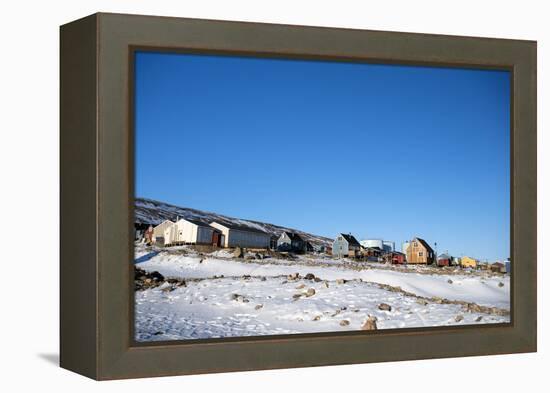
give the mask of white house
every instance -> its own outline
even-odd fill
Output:
[[[214,233],[216,230],[208,224],[202,222],[197,220],[189,219],[184,219],[180,219],[173,225],[171,243],[200,244],[214,244]]]
[[[165,236],[170,234],[170,232],[165,232],[174,225],[174,222],[173,222],[169,220],[165,220],[160,224],[153,228],[153,241],[154,243],[158,242],[164,244],[165,242]]]
[[[350,234],[346,234],[340,233],[335,239],[333,243],[332,250],[332,255],[339,257],[351,256],[355,256],[361,250],[361,246],[354,236]]]
[[[227,222],[213,222],[209,225],[221,231],[223,238],[223,247],[236,247],[259,248],[269,248],[270,244],[271,235],[258,229]]]

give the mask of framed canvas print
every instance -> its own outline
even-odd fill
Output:
[[[61,366],[96,379],[110,379],[536,351],[536,42],[525,41],[187,19],[99,13],[61,27]]]

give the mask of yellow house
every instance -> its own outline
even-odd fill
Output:
[[[460,266],[464,268],[476,268],[477,264],[477,261],[473,258],[466,256],[465,256],[461,258],[460,262]]]

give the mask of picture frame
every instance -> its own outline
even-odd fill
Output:
[[[100,13],[60,26],[60,208],[61,212],[60,255],[60,367],[100,380],[377,362],[532,352],[537,348],[537,306],[536,285],[537,261],[536,77],[536,42],[532,41],[267,24]],[[133,281],[133,174],[134,164],[133,113],[133,56],[137,49],[187,53],[235,54],[247,56],[300,59],[326,59],[336,61],[510,70],[512,79],[511,100],[511,257],[514,262],[511,278],[511,323],[479,326],[415,328],[368,331],[232,338],[138,344],[132,339]]]

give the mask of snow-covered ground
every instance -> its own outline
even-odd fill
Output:
[[[183,278],[188,285],[170,290],[160,287],[136,292],[136,340],[141,341],[261,335],[355,330],[359,330],[369,315],[377,316],[379,329],[510,322],[508,316],[465,312],[462,305],[419,301],[418,297],[429,298],[437,297],[451,300],[471,302],[486,306],[509,309],[510,297],[510,277],[473,274],[429,274],[372,267],[359,268],[351,264],[320,260],[318,265],[310,260],[300,259],[293,261],[278,259],[267,259],[249,262],[230,258],[230,254],[223,250],[206,256],[173,248],[168,251],[154,251],[136,248],[136,266],[147,271],[158,271],[166,277]],[[303,280],[288,280],[286,276],[296,273],[303,277],[310,272],[323,281]],[[381,287],[378,283],[400,288],[415,295]],[[391,311],[382,311],[378,307],[382,302],[391,305]],[[311,287],[316,293],[309,297],[302,295]]]

